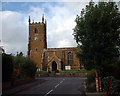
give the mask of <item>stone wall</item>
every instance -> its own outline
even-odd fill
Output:
[[[88,73],[86,72],[71,72],[61,73],[57,73],[51,72],[53,73],[43,73],[39,75],[36,76],[39,77],[87,77],[88,75]]]

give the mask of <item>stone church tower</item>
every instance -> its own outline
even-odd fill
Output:
[[[46,21],[44,21],[44,16],[42,16],[42,22],[32,22],[32,24],[29,16],[29,36],[28,53],[28,57],[29,57],[33,60],[36,65],[37,68],[42,70],[53,71],[60,70],[58,71],[65,70],[69,65],[69,67],[71,70],[74,69],[81,69],[82,65],[81,67],[79,60],[76,56],[76,53],[80,50],[76,47],[60,48],[47,48],[47,38],[46,34],[47,36],[46,27]]]
[[[32,58],[32,59],[37,65],[36,66],[41,69],[42,69],[42,60],[43,56],[42,56],[44,48],[45,49],[47,49],[47,44],[46,29],[46,19],[44,22],[44,14],[42,17],[42,22],[32,22],[31,24],[31,20],[29,15],[29,37],[28,52],[28,57]]]

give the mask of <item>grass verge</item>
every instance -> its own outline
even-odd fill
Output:
[[[80,70],[68,70],[58,71],[61,73],[74,72],[90,72],[94,70],[88,70],[82,69]]]

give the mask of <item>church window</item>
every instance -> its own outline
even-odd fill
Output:
[[[38,49],[38,48],[36,48],[35,50],[37,53]]]
[[[69,52],[68,55],[68,65],[72,65],[73,63],[73,53]]]
[[[34,31],[36,34],[38,31],[36,27]]]
[[[35,37],[35,40],[38,40],[38,37]]]

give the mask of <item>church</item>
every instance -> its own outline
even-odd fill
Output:
[[[29,25],[29,35],[28,52],[28,57],[32,59],[36,65],[39,70],[46,70],[51,72],[54,71],[58,70],[58,71],[70,69],[68,70],[79,69],[82,67],[79,60],[76,56],[76,54],[79,50],[80,51],[77,47],[59,48],[47,48],[47,34],[46,29],[47,27],[46,20],[44,20],[44,16],[42,16],[42,22],[31,22],[30,15],[29,17],[29,21],[28,19]]]

